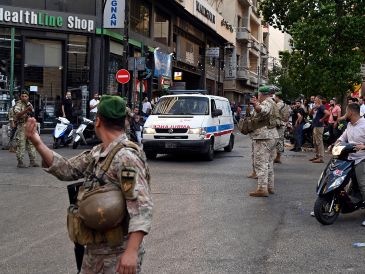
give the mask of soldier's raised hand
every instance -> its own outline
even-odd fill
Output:
[[[28,118],[28,119],[25,125],[25,134],[28,139],[35,145],[41,142],[41,140],[37,130],[37,122],[35,118]]]

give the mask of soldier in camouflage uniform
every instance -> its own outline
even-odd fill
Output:
[[[255,141],[253,138],[252,133],[249,133],[249,136],[251,140],[251,151],[252,169],[252,173],[247,176],[247,177],[252,179],[256,179],[258,178],[256,173],[255,164]],[[252,113],[247,111],[250,111],[250,105],[247,106],[246,115],[255,116],[255,111],[251,114]],[[259,92],[255,91],[254,96],[257,100],[258,94],[258,93]]]
[[[279,138],[276,147],[277,153],[276,151],[276,156],[274,160],[274,163],[281,163],[281,155],[284,151],[284,137],[285,127],[288,121],[289,121],[290,111],[289,106],[284,103],[282,99],[283,98],[282,94],[283,93],[279,91],[275,93],[275,101],[279,110],[281,120],[281,124],[280,125],[277,129],[279,136]]]
[[[124,237],[120,237],[120,244],[111,246],[106,240],[108,231],[102,231],[102,243],[92,244],[87,244],[83,260],[81,273],[86,274],[102,273],[106,274],[117,273],[140,273],[143,255],[144,254],[143,241],[144,236],[149,233],[151,226],[153,205],[149,183],[150,179],[149,171],[143,151],[137,145],[132,149],[124,131],[126,114],[126,108],[124,100],[117,96],[106,95],[101,97],[95,123],[95,131],[102,143],[90,151],[86,151],[68,160],[54,152],[44,145],[35,129],[35,119],[28,119],[26,133],[42,157],[46,171],[64,181],[72,181],[86,177],[86,182],[90,178],[102,178],[106,182],[120,187],[125,201],[125,211],[127,216],[122,221],[124,228],[123,233]],[[103,174],[103,167],[108,160],[108,154],[114,155],[107,171]],[[120,145],[124,146],[114,154],[115,148]]]
[[[28,118],[29,113],[34,112],[33,107],[29,101],[29,93],[26,91],[22,91],[20,98],[14,107],[14,113],[17,124],[16,139],[17,144],[17,148],[16,155],[18,163],[17,168],[26,168],[23,161],[25,150],[28,152],[30,163],[29,167],[38,167],[39,165],[35,162],[36,154],[35,149],[32,143],[26,138],[25,133],[25,124]]]
[[[274,194],[274,177],[273,162],[276,152],[276,145],[278,134],[276,126],[263,125],[252,132],[252,137],[255,142],[255,167],[258,178],[258,186],[256,191],[250,193],[249,195],[255,197],[267,197],[271,194]],[[271,96],[273,92],[272,88],[268,86],[263,86],[259,90],[258,100],[254,97],[252,101],[256,114],[256,116],[264,121],[269,121],[270,117],[273,113],[276,106],[275,102],[272,100]]]

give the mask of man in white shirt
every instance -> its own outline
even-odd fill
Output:
[[[90,119],[94,121],[96,117],[97,109],[98,111],[97,107],[100,101],[99,100],[99,95],[96,91],[96,93],[94,93],[94,97],[90,102],[89,104],[90,108]]]
[[[355,153],[351,153],[348,158],[355,161],[355,170],[359,188],[364,200],[365,200],[365,145],[365,118],[360,116],[360,105],[352,103],[347,106],[346,117],[351,122],[349,122],[345,131],[338,140],[337,142],[343,142],[353,144],[355,144],[357,152]],[[365,226],[365,220],[361,225]]]
[[[152,107],[150,102],[149,102],[147,97],[145,97],[143,101],[142,112],[143,116],[148,117],[150,114],[152,110]]]
[[[365,113],[365,100],[363,99],[361,104],[360,107],[360,116],[364,117]]]

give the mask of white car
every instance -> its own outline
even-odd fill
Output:
[[[142,142],[147,158],[152,159],[156,158],[157,154],[183,153],[190,152],[203,154],[207,160],[213,160],[215,150],[223,149],[228,152],[232,151],[234,144],[234,123],[232,113],[228,99],[221,97],[201,94],[197,92],[190,91],[185,93],[170,95],[161,97],[158,103],[144,125]]]

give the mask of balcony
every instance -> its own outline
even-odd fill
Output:
[[[266,46],[265,45],[261,45],[261,51],[262,55],[268,55],[268,50]]]
[[[250,78],[249,73],[249,69],[246,67],[239,66],[238,68],[237,66],[237,79],[242,80],[248,80]]]
[[[258,85],[258,77],[257,73],[253,72],[254,71],[250,71],[250,81],[251,85],[255,85],[254,86]]]
[[[251,36],[251,35],[248,29],[244,27],[238,27],[236,31],[236,39],[239,41],[249,41],[249,40]]]

